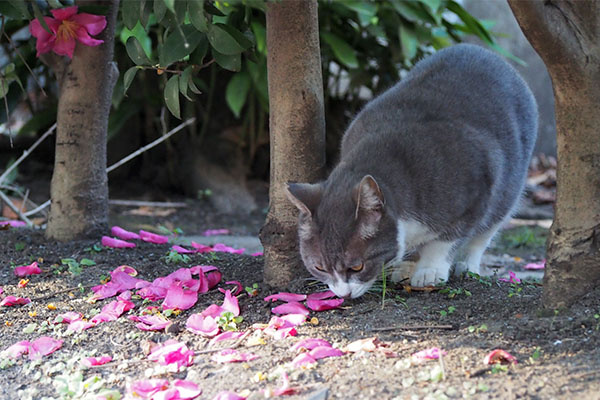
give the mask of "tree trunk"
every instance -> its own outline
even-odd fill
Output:
[[[54,169],[51,184],[51,209],[46,234],[48,238],[66,241],[86,237],[97,237],[108,228],[108,189],[106,169],[106,150],[108,119],[113,88],[119,72],[113,62],[114,35],[115,23],[119,0],[95,2],[101,4],[108,5],[107,14],[107,26],[99,38],[105,40],[101,46],[93,47],[77,44],[72,61],[67,64],[57,65],[53,66],[59,83],[60,91],[57,115],[57,131]]]
[[[306,275],[299,256],[297,240],[297,210],[285,196],[284,185],[290,181],[314,182],[322,178],[325,162],[325,130],[323,88],[318,30],[317,0],[268,2],[267,11],[268,85],[270,104],[270,205],[266,221],[259,235],[265,249],[264,280],[266,284],[280,288],[287,286],[294,278]]]
[[[553,1],[509,0],[510,5],[524,33],[545,63],[552,79],[555,98],[557,130],[557,197],[555,209],[555,216],[547,246],[547,265],[545,274],[543,303],[546,308],[556,309],[568,306],[600,283],[600,75],[600,48],[597,44],[600,32],[600,0],[557,0]]]

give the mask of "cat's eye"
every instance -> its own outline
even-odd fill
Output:
[[[325,268],[321,267],[323,266],[318,265],[315,267],[318,271],[322,272],[326,272]]]
[[[356,265],[350,268],[351,270],[355,272],[359,272],[363,270],[364,266],[364,263],[362,263],[357,265]]]

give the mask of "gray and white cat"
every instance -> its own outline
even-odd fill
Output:
[[[338,296],[356,298],[366,292],[382,271],[383,264],[400,264],[406,255],[418,249],[420,256],[410,282],[414,286],[424,286],[446,281],[457,249],[461,247],[467,258],[455,268],[456,275],[466,270],[479,273],[481,258],[491,239],[516,206],[524,186],[527,170],[537,133],[537,107],[530,90],[515,70],[499,56],[478,46],[461,44],[440,51],[418,63],[402,81],[368,103],[351,123],[342,140],[340,161],[326,181],[314,184],[292,183],[288,184],[288,197],[299,209],[299,237],[301,258],[312,275],[327,284]]]

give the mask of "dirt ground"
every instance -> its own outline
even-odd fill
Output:
[[[175,323],[168,331],[140,331],[126,315],[138,314],[143,302],[134,298],[135,308],[115,321],[103,323],[77,334],[66,335],[66,324],[51,324],[57,315],[69,311],[79,311],[88,319],[114,298],[91,303],[84,301],[91,295],[90,286],[99,284],[117,265],[129,265],[137,269],[138,277],[150,281],[178,269],[200,264],[217,266],[223,274],[222,283],[237,279],[246,287],[258,282],[258,296],[239,296],[242,319],[240,330],[252,330],[252,324],[269,322],[272,306],[262,299],[272,292],[262,284],[263,257],[222,253],[190,255],[188,263],[166,263],[170,245],[142,243],[133,249],[92,249],[100,240],[64,244],[45,241],[42,233],[22,228],[0,231],[0,286],[6,295],[29,297],[33,302],[24,306],[0,307],[0,351],[21,340],[32,340],[43,335],[64,339],[62,348],[36,362],[24,356],[13,362],[0,356],[0,399],[95,398],[102,389],[115,389],[124,396],[132,381],[148,378],[187,379],[198,383],[203,392],[199,399],[212,399],[224,389],[258,400],[281,384],[282,371],[287,371],[291,386],[298,389],[289,399],[420,399],[424,398],[529,399],[600,399],[600,289],[588,294],[566,312],[541,311],[542,286],[536,281],[516,283],[499,282],[493,271],[504,275],[508,269],[522,273],[523,264],[543,258],[543,229],[517,228],[504,232],[490,251],[506,262],[499,269],[486,267],[488,277],[468,277],[451,281],[445,289],[429,292],[406,292],[402,286],[386,285],[385,296],[381,289],[354,300],[345,301],[340,308],[311,314],[316,319],[297,328],[297,336],[278,340],[268,339],[251,347],[242,340],[236,349],[257,354],[258,360],[227,364],[214,363],[208,340],[184,329],[187,317],[223,300],[223,294],[216,290],[200,295],[195,307],[168,318]],[[168,216],[131,216],[125,207],[112,207],[111,219],[132,230],[164,226],[194,233],[213,228],[229,228],[233,234],[256,235],[264,214],[260,212],[248,217],[223,217],[205,209],[201,201],[193,201],[187,209],[178,209]],[[295,355],[289,349],[292,344],[309,337],[326,339],[339,349],[358,339],[376,337],[389,346],[386,351],[360,352],[319,360],[313,368],[292,368],[288,365]],[[169,339],[185,342],[196,354],[193,364],[177,373],[166,372],[143,353],[148,341],[162,343]],[[12,267],[27,264],[39,259],[43,274],[32,276],[26,287],[20,288]],[[484,365],[483,358],[493,349],[504,349],[516,357],[518,364],[492,367]],[[447,353],[441,359],[418,363],[410,358],[413,353],[436,346]],[[85,370],[78,361],[89,355],[111,355],[113,362]],[[299,293],[311,293],[325,288],[303,277],[289,289]],[[95,265],[70,270],[60,262],[65,258],[94,260]],[[215,344],[215,348],[226,348],[230,343]]]

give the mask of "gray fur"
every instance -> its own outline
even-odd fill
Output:
[[[381,272],[382,265],[393,259],[398,251],[396,237],[398,219],[414,219],[435,232],[440,240],[461,243],[498,225],[514,208],[522,191],[537,132],[537,108],[533,97],[527,86],[514,69],[499,56],[478,46],[461,44],[440,51],[418,63],[403,80],[367,104],[350,125],[342,140],[340,161],[326,181],[316,185],[290,184],[288,195],[301,210],[300,221],[300,250],[304,263],[314,276],[331,285],[336,275],[339,279],[356,282],[372,282]],[[373,196],[379,196],[382,206],[360,209],[359,198],[365,195],[375,204]],[[361,188],[361,183],[368,175],[372,176],[377,190],[372,187]],[[356,272],[349,269],[362,262],[366,265],[362,271]],[[326,272],[315,270],[318,265]],[[371,232],[366,237],[359,232]]]

